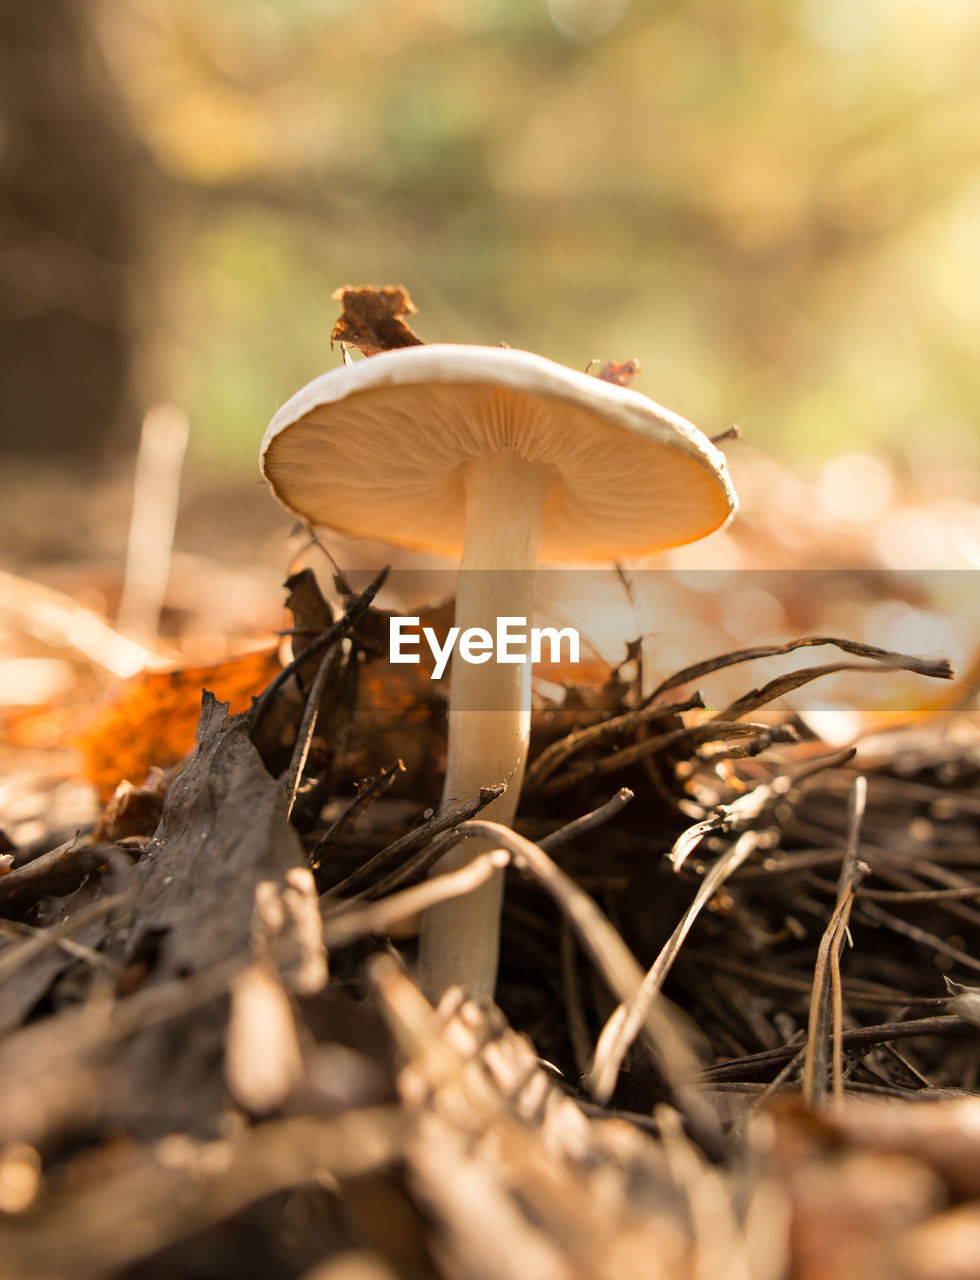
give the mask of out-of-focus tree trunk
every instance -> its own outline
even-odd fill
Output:
[[[122,104],[100,58],[92,28],[94,0],[4,0],[0,5],[0,452],[99,460],[125,420],[134,422],[133,381],[135,334],[131,301],[140,251],[136,215],[141,157]]]

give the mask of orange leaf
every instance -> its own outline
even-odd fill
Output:
[[[247,709],[253,696],[257,695],[280,669],[276,648],[259,650],[213,665],[180,668],[168,671],[145,671],[123,682],[71,743],[81,754],[84,775],[97,789],[104,804],[123,780],[141,784],[152,765],[166,769],[180,762],[194,746],[196,728],[200,714],[202,688],[210,689],[220,701],[229,702],[231,715]]]

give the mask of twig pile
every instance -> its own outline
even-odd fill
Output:
[[[942,976],[979,970],[980,738],[968,719],[909,731],[874,761],[827,748],[790,715],[746,720],[800,685],[855,662],[812,667],[769,683],[709,718],[693,685],[712,670],[763,655],[744,651],[678,673],[645,700],[615,671],[607,686],[540,711],[517,831],[480,820],[479,810],[500,791],[497,779],[451,814],[425,809],[437,792],[443,713],[423,684],[379,695],[382,619],[365,593],[336,621],[306,577],[291,583],[296,659],[242,717],[205,696],[196,752],[174,779],[126,791],[93,831],[35,859],[15,849],[0,883],[0,1253],[3,1277],[199,1277],[623,1277],[941,1276],[957,1224],[980,1222],[977,1146],[978,996]],[[435,1012],[409,979],[416,913],[508,865],[500,1009],[476,1007],[451,992]],[[834,644],[867,671],[949,676],[946,666],[819,636],[782,648]],[[470,833],[490,836],[499,847],[449,876],[425,877],[443,850]]]

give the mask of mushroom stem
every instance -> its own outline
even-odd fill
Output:
[[[466,472],[466,530],[456,596],[455,623],[462,636],[468,628],[482,627],[496,639],[498,618],[531,619],[547,467],[508,450],[471,461]],[[462,661],[457,649],[452,666],[447,767],[443,796],[444,807],[470,797],[482,788],[504,780],[508,791],[481,811],[488,819],[510,825],[517,805],[525,766],[530,727],[531,693],[531,660],[503,664],[495,652],[482,664]],[[488,883],[471,893],[428,909],[422,920],[419,956],[419,980],[424,991],[435,1000],[451,985],[461,985],[471,996],[492,995],[496,979],[504,872],[498,871]],[[434,865],[433,875],[456,869],[495,846],[481,838],[469,838],[458,845]]]

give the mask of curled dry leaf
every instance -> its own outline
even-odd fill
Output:
[[[145,785],[135,786],[129,781],[121,781],[107,804],[96,826],[93,839],[113,843],[130,837],[151,836],[161,816],[168,780],[164,771],[154,765],[148,770]]]
[[[343,303],[343,310],[331,333],[331,343],[342,342],[356,347],[366,356],[397,348],[423,345],[423,341],[406,324],[402,317],[415,314],[417,310],[406,289],[401,285],[378,286],[343,286],[330,295]]]
[[[625,387],[630,385],[638,374],[643,370],[638,360],[632,359],[622,362],[607,361],[597,375],[601,379]]]

